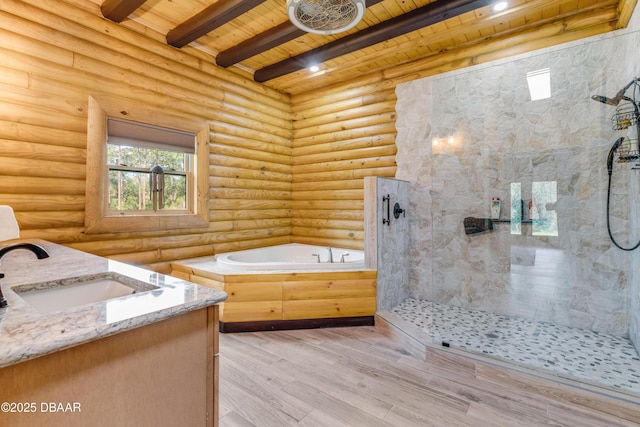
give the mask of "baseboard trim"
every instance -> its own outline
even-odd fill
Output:
[[[324,318],[310,319],[285,320],[263,321],[231,322],[220,322],[219,329],[221,333],[252,332],[282,330],[307,329],[326,328],[356,326],[374,326],[374,316],[360,316],[358,317]]]

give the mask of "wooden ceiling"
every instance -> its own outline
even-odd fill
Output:
[[[494,0],[368,0],[363,20],[349,31],[332,35],[320,35],[303,32],[289,22],[284,0],[91,0],[99,6],[104,16],[138,31],[161,36],[168,44],[178,48],[196,48],[214,57],[217,64],[286,93],[296,94],[346,81],[371,73],[419,64],[427,68],[429,62],[448,55],[471,64],[476,55],[488,53],[481,47],[494,44],[493,50],[507,50],[518,43],[523,46],[516,53],[605,32],[626,26],[638,0],[509,0],[507,9],[500,12],[493,11]],[[306,68],[316,62],[321,69],[314,73]]]

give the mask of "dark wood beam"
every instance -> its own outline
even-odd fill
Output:
[[[219,0],[181,24],[169,31],[166,37],[169,45],[180,48],[208,33],[266,1],[264,0]]]
[[[103,16],[115,22],[121,22],[125,19],[145,2],[147,0],[105,0],[100,7]]]
[[[308,33],[300,29],[288,21],[281,24],[251,38],[233,47],[219,53],[216,57],[216,64],[225,68],[270,49]]]
[[[306,52],[260,69],[254,73],[254,80],[258,82],[264,82],[326,61],[376,44],[393,38],[443,21],[491,4],[496,0],[440,0],[365,29]]]
[[[216,57],[216,64],[226,68],[245,59],[256,55],[308,33],[297,27],[289,21],[287,21],[251,38],[233,47],[219,53]],[[384,0],[367,0],[366,3],[367,8],[379,3]]]

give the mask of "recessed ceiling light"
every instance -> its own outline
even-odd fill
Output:
[[[493,9],[495,12],[499,12],[505,10],[508,6],[508,2],[504,1],[500,1],[494,5]]]
[[[316,65],[312,65],[314,66],[309,67],[309,70],[314,73],[319,71],[320,67]]]

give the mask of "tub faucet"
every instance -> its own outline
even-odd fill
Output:
[[[333,256],[332,249],[331,247],[327,247],[328,253],[328,263],[333,263]]]
[[[7,253],[17,249],[26,249],[31,251],[35,254],[38,259],[41,259],[49,257],[48,252],[42,247],[38,245],[30,243],[20,243],[22,244],[17,244],[0,249],[0,261]],[[2,293],[1,286],[0,289],[0,308],[5,308],[8,304],[5,298]],[[4,278],[4,274],[0,273],[0,279]]]

